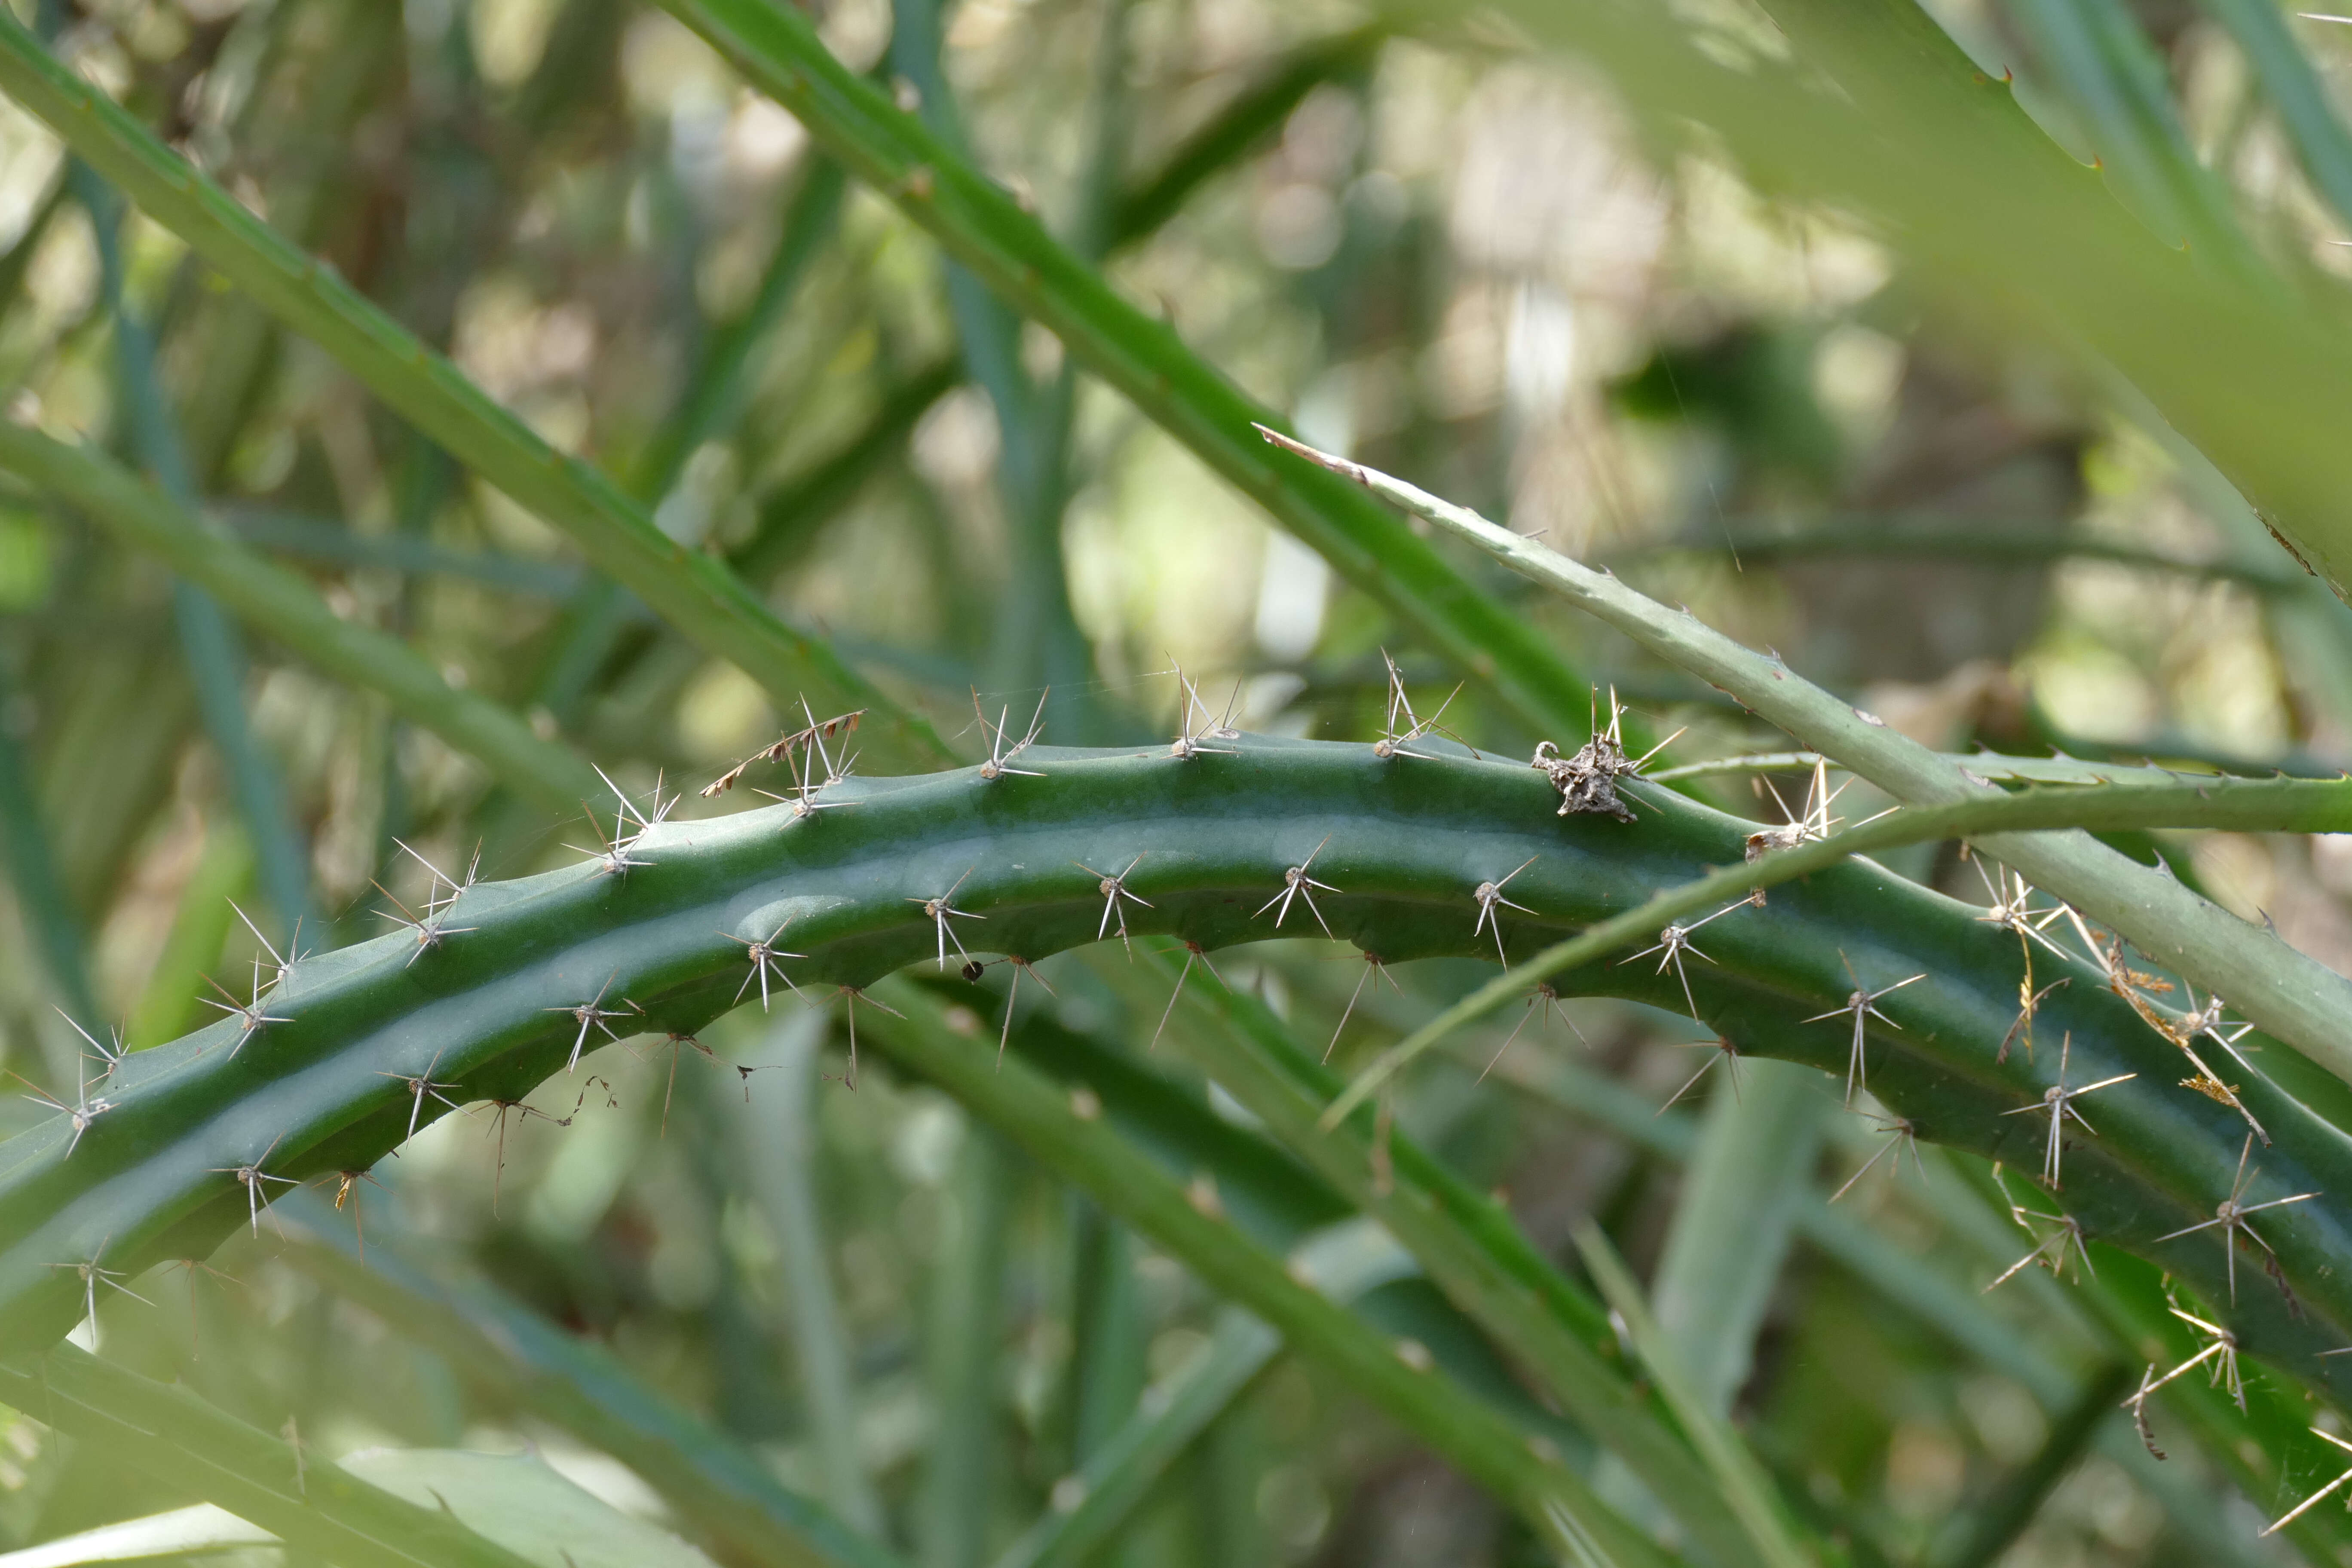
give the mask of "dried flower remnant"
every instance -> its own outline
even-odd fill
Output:
[[[1612,717],[1605,731],[1596,725],[1591,738],[1571,756],[1562,758],[1551,741],[1538,742],[1529,765],[1544,773],[1561,797],[1558,815],[1593,813],[1611,816],[1620,822],[1633,823],[1637,817],[1617,793],[1620,780],[1639,778],[1641,768],[1683,732],[1678,731],[1640,758],[1629,758],[1622,744],[1622,706],[1613,689],[1610,692]]]

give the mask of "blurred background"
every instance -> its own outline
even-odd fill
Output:
[[[1602,77],[1488,28],[1400,29],[1345,5],[1196,0],[845,0],[819,9],[827,42],[892,89],[1303,437],[1482,509],[1694,612],[1938,747],[2332,772],[2352,752],[2336,605],[2194,453],[2075,361],[1953,321],[1858,224],[1755,192],[1728,160],[1643,133]],[[1360,741],[1379,732],[1390,651],[1426,714],[1455,679],[1366,595],[950,269],[923,233],[813,154],[804,132],[666,14],[605,0],[16,0],[19,14],[283,234],[320,255],[557,446],[592,460],[977,758],[973,698],[1071,745],[1170,735],[1181,669],[1249,730]],[[1217,1304],[1194,1279],[973,1129],[951,1101],[875,1068],[845,1092],[839,1013],[782,1003],[709,1030],[712,1055],[614,1046],[512,1110],[446,1117],[346,1195],[320,1189],[187,1276],[155,1274],[108,1310],[105,1351],[331,1455],[389,1444],[535,1452],[614,1506],[692,1531],[645,1481],[412,1331],[335,1242],[358,1216],[383,1268],[470,1280],[578,1336],[932,1568],[994,1562],[1108,1430],[1204,1351]],[[478,765],[247,635],[74,513],[0,479],[0,788],[13,897],[0,901],[0,1028],[10,1069],[70,1096],[73,1016],[154,1045],[208,1019],[209,977],[241,994],[261,936],[310,952],[375,933],[430,893],[425,861],[501,879],[567,862],[589,828],[515,801]],[[341,616],[400,634],[448,674],[577,744],[628,788],[698,786],[796,721],[585,567],[562,536],[457,467],[63,159],[55,139],[0,101],[0,374],[13,416],[163,471],[226,529],[312,577]],[[1801,1244],[1784,1272],[1738,1412],[1771,1464],[1876,1561],[1911,1561],[2045,1439],[2054,1416],[2021,1371],[1967,1353]],[[1508,1517],[1311,1366],[1277,1357],[1229,1402],[1088,1560],[1144,1565],[1514,1563],[1533,1549]],[[1496,1079],[1471,1087],[1499,1031],[1417,1082],[1398,1114],[1553,1250],[1591,1214],[1646,1268],[1672,1212],[1696,1100],[1650,1117],[1694,1068],[1695,1024],[1634,1005],[1581,1001],[1527,1029]],[[2177,96],[2181,132],[2266,241],[2321,270],[2347,264],[2236,38],[2203,9],[2153,3],[2137,16]],[[2201,1562],[2181,1532],[2200,1509],[2246,1538],[2258,1516],[2176,1447],[2172,1508],[2104,1449],[2074,1467],[2002,1562],[2049,1565]],[[2352,844],[2210,833],[2134,847],[2338,969],[2352,962]],[[1786,746],[1716,694],[1463,560],[1690,763]],[[0,1545],[39,1539],[181,1501],[18,1415],[0,1435]],[[1281,942],[1220,961],[1319,1039],[1363,972],[1329,944]],[[1889,1248],[1973,1293],[1983,1240],[1965,1240],[1878,1169],[1844,1200]],[[1155,1002],[1076,954],[1044,965],[1061,1026],[1132,1049]],[[1339,1061],[1391,1041],[1481,976],[1476,964],[1428,963],[1359,1001]],[[2064,132],[2032,25],[1972,2],[1948,20]],[[1445,721],[1478,747],[1523,756],[1539,738],[1473,689]],[[2087,1356],[2024,1289],[1984,1303],[2061,1363]],[[2294,23],[2333,90],[2352,28]],[[1829,1186],[1881,1147],[1861,1125],[1824,1155]],[[1973,869],[1913,857],[1902,868],[1980,900]],[[1781,809],[1739,777],[1718,798],[1767,821]]]

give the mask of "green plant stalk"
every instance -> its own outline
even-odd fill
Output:
[[[789,1018],[770,1032],[770,1048],[781,1084],[762,1096],[761,1123],[738,1139],[740,1157],[750,1173],[751,1191],[778,1245],[791,1334],[824,1490],[846,1521],[869,1536],[879,1537],[885,1518],[858,1452],[853,1352],[840,1316],[815,1186],[817,1140],[813,1100],[817,1080],[815,1057],[824,1025],[820,1016],[806,1014]]]
[[[12,309],[23,287],[31,262],[56,216],[70,197],[68,182],[60,173],[34,209],[13,246],[0,257],[0,313]]]
[[[891,997],[910,1017],[876,1016],[868,1031],[902,1069],[935,1083],[1065,1181],[1093,1194],[1105,1207],[1179,1259],[1207,1284],[1280,1331],[1294,1352],[1318,1360],[1346,1379],[1356,1394],[1399,1422],[1468,1477],[1517,1511],[1543,1540],[1583,1532],[1601,1542],[1608,1560],[1633,1568],[1665,1564],[1664,1554],[1591,1495],[1581,1479],[1503,1416],[1414,1360],[1314,1286],[1302,1283],[1226,1218],[1137,1152],[1127,1141],[1017,1057],[998,1065],[950,1027],[938,1003],[912,986],[898,986]],[[1565,1530],[1550,1515],[1566,1509],[1575,1523]]]
[[[1034,751],[1043,777],[983,780],[977,772],[832,785],[808,817],[784,806],[651,829],[615,871],[598,860],[521,881],[475,887],[444,912],[444,935],[429,947],[405,931],[296,964],[249,1039],[235,1017],[126,1062],[107,1089],[113,1105],[79,1139],[58,1118],[0,1145],[0,1333],[12,1344],[45,1343],[79,1317],[81,1296],[60,1263],[126,1268],[204,1253],[250,1215],[239,1166],[289,1180],[367,1167],[406,1135],[414,1106],[403,1078],[430,1072],[459,1101],[516,1098],[606,1031],[691,1030],[758,992],[745,944],[773,939],[801,955],[780,969],[805,988],[861,985],[969,940],[1032,960],[1097,941],[1104,912],[1096,868],[1136,866],[1130,930],[1174,933],[1210,948],[1301,929],[1260,908],[1318,845],[1318,911],[1336,931],[1389,960],[1489,951],[1469,889],[1535,855],[1512,892],[1535,913],[1506,921],[1505,944],[1524,953],[1739,851],[1750,826],[1661,792],[1634,824],[1555,815],[1556,794],[1538,773],[1493,761],[1380,759],[1367,746],[1246,740],[1230,756]],[[1961,905],[1849,861],[1713,924],[1687,980],[1700,1015],[1754,1051],[1844,1068],[1845,1027],[1793,1021],[1837,1005],[1850,985],[1845,959],[1874,984],[1927,967],[1934,973],[1881,1004],[1902,1031],[1877,1038],[1867,1085],[1922,1133],[2033,1167],[2042,1156],[2037,1123],[2003,1113],[2039,1103],[2058,1066],[2048,1054],[1992,1057],[2015,1012],[2017,946]],[[2139,1079],[2100,1095],[2095,1142],[2069,1153],[2064,1205],[2092,1234],[2147,1253],[2217,1300],[2226,1256],[2209,1236],[2156,1238],[2211,1211],[2231,1186],[2242,1131],[2234,1112],[2176,1087],[2181,1058],[2081,965],[2043,1005],[2042,1032],[2071,1034],[2074,1082],[2128,1070]],[[2298,1320],[2267,1289],[2242,1293],[2232,1321],[2246,1346],[2307,1382],[2328,1384],[2337,1364],[2309,1359],[2352,1325],[2352,1238],[2334,1203],[2267,1210],[2258,1220],[2302,1306]],[[2341,1141],[2315,1110],[2258,1080],[2242,1093],[2271,1131],[2264,1191],[2352,1191]],[[2128,799],[2144,821],[2205,821],[2245,790],[2310,791],[2306,780],[2180,789],[2161,814],[2162,791],[2053,791],[1964,804],[2020,824]],[[1631,963],[1560,976],[1569,988],[1678,1002],[1677,975]],[[948,945],[923,907],[960,880],[957,928]],[[1770,860],[1729,873],[1746,886],[1774,872]]]
[[[987,1560],[988,1534],[1002,1447],[999,1375],[1003,1347],[1007,1233],[1020,1167],[1013,1150],[991,1128],[972,1128],[957,1155],[952,1226],[929,1276],[928,1373],[936,1420],[926,1458],[916,1534],[921,1568],[975,1568]]]
[[[210,509],[208,516],[239,542],[282,554],[344,565],[379,567],[408,575],[438,574],[472,579],[509,594],[562,600],[578,591],[583,575],[576,566],[549,563],[489,551],[447,549],[408,531],[370,536],[354,532],[337,522],[263,509],[229,506]]]
[[[1761,1560],[1774,1568],[1811,1568],[1820,1559],[1801,1548],[1782,1511],[1769,1477],[1732,1430],[1726,1416],[1712,1408],[1675,1359],[1671,1344],[1643,1300],[1636,1283],[1601,1231],[1589,1219],[1580,1223],[1575,1237],[1580,1256],[1619,1320],[1624,1322],[1635,1352],[1699,1452],[1722,1499],[1746,1527]]]
[[[675,415],[661,426],[636,465],[630,492],[641,502],[651,505],[665,498],[676,486],[697,448],[735,425],[745,397],[753,353],[780,323],[798,292],[800,281],[825,242],[834,236],[845,182],[840,168],[826,159],[813,158],[784,211],[778,245],[750,305],[718,331],[693,368],[689,385]]]
[[[349,195],[343,174],[355,146],[354,128],[387,79],[387,58],[404,42],[396,14],[368,0],[340,0],[305,16],[317,40],[307,54],[288,55],[289,23],[277,23],[276,65],[252,90],[231,136],[239,149],[259,153],[251,160],[271,222],[296,245],[310,248],[321,241],[328,218]],[[238,437],[247,426],[278,359],[276,328],[251,300],[226,295],[215,299],[190,334],[196,339],[194,384],[175,402],[195,490],[215,494],[223,486]],[[289,64],[299,79],[286,91],[274,78]]]
[[[5,851],[8,882],[16,898],[21,923],[40,955],[50,986],[62,1010],[79,1026],[105,1038],[88,972],[82,918],[63,889],[32,787],[23,743],[11,717],[16,709],[15,683],[5,667],[0,667],[0,851]],[[47,1063],[53,1083],[64,1088],[75,1087],[81,1074],[71,1070],[80,1052],[77,1049]]]
[[[940,359],[909,372],[886,390],[867,424],[820,461],[788,479],[760,499],[751,532],[730,552],[730,563],[745,580],[757,585],[770,581],[806,552],[824,522],[838,513],[901,447],[927,412],[961,380],[961,365],[956,359]]]
[[[210,596],[182,577],[173,584],[173,616],[206,731],[225,767],[231,793],[253,838],[260,879],[281,942],[291,947],[312,908],[308,847],[291,816],[280,771],[253,733],[244,704],[245,656],[235,631]],[[101,292],[112,320],[118,395],[132,451],[163,492],[186,508],[195,505],[198,489],[156,372],[154,345],[146,324],[128,306],[120,233],[121,203],[93,169],[77,158],[68,177],[90,221],[100,264]]]
[[[475,692],[452,688],[432,665],[398,638],[339,617],[307,582],[198,522],[165,494],[89,447],[66,445],[22,426],[0,420],[0,465],[69,504],[124,542],[160,560],[247,621],[326,673],[351,686],[381,693],[398,715],[436,734],[456,750],[479,761],[498,778],[552,815],[564,815],[603,789],[593,767],[566,745],[540,738],[520,718]]]
[[[1202,1431],[1234,1405],[1280,1352],[1281,1336],[1244,1311],[1230,1307],[1221,1310],[1207,1344],[1183,1370],[1153,1394],[1149,1413],[1139,1411],[1108,1437],[1070,1478],[1080,1489],[1075,1508],[1050,1507],[994,1561],[992,1568],[1070,1568],[1118,1531]]]
[[[2205,768],[2176,768],[2155,763],[2083,760],[2062,754],[2049,757],[2026,757],[1981,752],[1973,753],[1941,753],[1950,762],[1990,781],[2034,784],[2174,787],[2222,778],[2259,776],[2252,773],[2219,772]],[[1721,774],[1809,770],[1826,758],[1815,751],[1796,751],[1729,757],[1643,772],[1644,781],[1654,784]],[[2275,770],[2265,770],[2262,776],[2279,776]]]
[[[2005,9],[2094,142],[2097,163],[2121,196],[2164,244],[2189,248],[2209,266],[2220,264],[2248,282],[2260,282],[2264,273],[2231,207],[2228,193],[2218,177],[2194,159],[2173,104],[2168,68],[2134,16],[2115,0],[2014,0]]]
[[[1690,1393],[1712,1415],[1727,1416],[1752,1369],[1754,1345],[1789,1247],[1796,1210],[1808,1188],[1825,1113],[1833,1102],[1817,1074],[1790,1063],[1759,1062],[1738,1095],[1714,1095],[1707,1104],[1697,1153],[1686,1171],[1650,1290],[1664,1349],[1685,1376]]]
[[[1187,993],[1184,1009],[1196,1023],[1174,1041],[1177,1049],[1263,1122],[1268,1134],[1397,1237],[1465,1315],[1480,1324],[1572,1422],[1615,1455],[1682,1523],[1707,1560],[1726,1564],[1766,1562],[1682,1439],[1624,1376],[1604,1309],[1560,1277],[1493,1203],[1466,1192],[1402,1132],[1318,1129],[1317,1117],[1332,1080],[1305,1056],[1272,1011],[1254,998],[1202,985]],[[1148,973],[1172,983],[1177,972],[1165,951],[1147,951]]]
[[[1060,1403],[1073,1465],[1083,1466],[1134,1415],[1148,1382],[1146,1325],[1130,1237],[1089,1201],[1074,1197],[1064,1210],[1067,1234],[1073,1342]]]
[[[102,1453],[190,1491],[275,1534],[290,1546],[354,1568],[531,1568],[528,1562],[477,1534],[446,1512],[418,1507],[218,1411],[184,1387],[162,1384],[66,1344],[37,1357],[0,1362],[0,1398],[46,1424],[99,1447]]]
[[[1054,331],[1078,363],[1115,389],[1327,559],[1340,574],[1390,608],[1430,647],[1496,690],[1513,712],[1537,731],[1580,736],[1588,718],[1588,689],[1553,648],[1517,616],[1478,592],[1417,536],[1341,484],[1273,462],[1247,438],[1251,423],[1271,418],[1185,348],[1173,331],[1117,296],[1097,273],[1055,242],[1005,191],[950,153],[940,140],[833,58],[806,17],[762,0],[666,0],[667,7],[803,123],[834,157],[934,236],[949,254],[1009,304]]]
[[[310,337],[405,419],[519,502],[572,536],[599,569],[634,592],[697,644],[743,668],[783,707],[796,706],[804,692],[813,703],[867,708],[873,742],[902,756],[938,761],[950,754],[927,722],[898,709],[843,663],[823,641],[788,627],[719,562],[670,541],[620,489],[591,466],[556,450],[320,262],[301,254],[221,188],[158,143],[127,111],[58,63],[13,16],[0,16],[0,88],[68,142],[80,156],[287,326]]]
[[[488,1285],[444,1282],[415,1267],[380,1238],[366,1250],[322,1199],[305,1192],[279,1201],[278,1210],[293,1226],[283,1256],[297,1268],[382,1319],[387,1326],[445,1359],[466,1381],[612,1455],[672,1500],[698,1531],[708,1531],[741,1560],[778,1568],[905,1568],[902,1559],[835,1518],[821,1505],[779,1484],[761,1458],[648,1389],[601,1347],[559,1328]]]
[[[1292,1277],[1315,1279],[1328,1295],[1339,1279],[1357,1279],[1365,1292],[1356,1310],[1394,1342],[1412,1341],[1429,1349],[1428,1367],[1564,1449],[1579,1447],[1573,1429],[1532,1399],[1492,1344],[1433,1287],[1408,1255],[1313,1173],[1259,1137],[1227,1121],[1209,1104],[1197,1082],[1161,1075],[1126,1053],[1122,1045],[1067,1029],[1041,1006],[1017,1023],[1010,1047],[1061,1086],[1083,1118],[1095,1113],[1171,1178],[1186,1185],[1188,1199],[1204,1212],[1222,1215],[1260,1248],[1283,1258]],[[992,997],[955,982],[929,979],[915,983],[949,1007],[944,1016],[978,1043],[986,1032],[972,1007],[990,1005]]]
[[[1714,684],[1791,735],[1912,806],[1952,803],[1989,792],[1990,783],[1970,780],[1964,765],[1934,752],[1685,613],[1670,611],[1618,582],[1477,515],[1378,472],[1286,442],[1301,459],[1353,478],[1371,492],[1468,541],[1506,564],[1603,620],[1660,657]],[[2012,832],[1987,834],[1979,847],[2126,937],[2144,952],[2230,998],[2250,1020],[2352,1083],[2352,982],[2189,891],[2174,879],[2135,863],[2078,832],[2060,837],[2024,837]]]
[[[1303,47],[1256,87],[1246,89],[1166,156],[1154,174],[1140,177],[1112,203],[1106,238],[1112,255],[1149,237],[1176,215],[1202,184],[1265,142],[1313,87],[1368,65],[1386,30],[1374,26]],[[739,574],[756,586],[772,579],[799,554],[822,521],[835,514],[900,445],[930,406],[961,380],[961,363],[946,358],[906,373],[887,390],[868,424],[824,459],[760,500],[754,527],[728,557]]]

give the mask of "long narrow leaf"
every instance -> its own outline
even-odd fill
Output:
[[[159,1384],[67,1344],[33,1360],[0,1363],[0,1398],[37,1419],[94,1445],[108,1456],[196,1494],[296,1546],[352,1568],[532,1568],[529,1562],[476,1534],[445,1511],[416,1506],[219,1411],[185,1388]]]
[[[1638,1287],[1599,1228],[1585,1220],[1575,1234],[1579,1250],[1617,1317],[1625,1323],[1635,1349],[1706,1461],[1726,1503],[1739,1517],[1762,1559],[1776,1568],[1812,1568],[1817,1560],[1800,1547],[1773,1498],[1769,1479],[1720,1413],[1714,1411],[1677,1362],[1667,1341],[1641,1298]]]

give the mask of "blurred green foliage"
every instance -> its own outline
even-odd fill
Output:
[[[1433,701],[1466,674],[1444,722],[1483,749],[1573,749],[1570,670],[1615,688],[1672,762],[1780,749],[1734,702],[1452,546],[1426,547],[1344,486],[1246,491],[1218,479],[1259,459],[1202,409],[1261,406],[1309,439],[1508,518],[1832,685],[1940,751],[2064,751],[2228,771],[2336,772],[2352,755],[2352,615],[2294,563],[2336,570],[2349,27],[2216,1],[1525,9],[1507,22],[1246,0],[840,0],[814,9],[825,45],[1080,257],[1109,305],[1052,280],[990,292],[908,213],[915,174],[877,189],[667,11],[609,0],[23,0],[11,12],[287,243],[320,259],[520,426],[499,460],[463,462],[0,104],[0,377],[11,420],[163,481],[190,512],[576,763],[639,794],[706,782],[801,720],[787,677],[870,701],[867,764],[893,772],[984,752],[1043,704],[1049,742],[1127,742],[1187,720],[1180,667],[1240,728],[1360,741],[1378,733],[1383,649]],[[591,1497],[725,1563],[1518,1564],[1561,1549],[1450,1468],[1325,1362],[1294,1353],[1076,1186],[870,1056],[845,1089],[842,1012],[748,1008],[703,1034],[602,1050],[515,1105],[450,1116],[345,1190],[304,1194],[214,1260],[94,1290],[77,1415],[22,1380],[0,1434],[0,1542],[11,1548],[182,1508],[210,1443],[279,1468],[289,1563],[371,1551],[295,1467],[351,1460],[351,1475],[530,1453]],[[209,661],[191,655],[193,588],[86,512],[11,478],[0,491],[0,1025],[7,1067],[69,1100],[84,1064],[72,1025],[162,1044],[268,957],[389,930],[436,885],[425,863],[507,879],[570,861],[585,828],[379,685],[330,678],[267,623]],[[1806,1550],[1940,1567],[2336,1560],[2345,1526],[2315,1513],[2297,1532],[2256,1533],[2334,1471],[2288,1378],[2250,1367],[2251,1413],[2194,1375],[2168,1389],[2157,1464],[2114,1402],[2132,1362],[2200,1348],[2145,1266],[2101,1254],[2096,1291],[2032,1270],[1979,1298],[2031,1243],[1965,1156],[1886,1180],[1883,1138],[1822,1108],[1822,1147],[1780,1180],[1795,1241],[1715,1259],[1755,1299],[1730,1397],[1676,1423],[1744,1436]],[[1588,1218],[1675,1329],[1681,1167],[1741,1106],[1720,1073],[1698,1118],[1655,1113],[1706,1044],[1689,1019],[1627,1002],[1464,1036],[1382,1112],[1465,1194],[1496,1192],[1537,1253],[1580,1276]],[[1542,1386],[1508,1364],[1192,1050],[1147,1051],[1167,964],[1109,950],[1039,965],[1055,990],[1013,1067],[1077,1050],[1142,1065],[1201,1208],[1260,1202],[1324,1249],[1295,1271],[1515,1421]],[[1217,956],[1218,974],[1347,1064],[1368,1059],[1475,986],[1467,961],[1397,965],[1302,940]],[[2169,834],[2134,846],[2338,972],[2352,968],[2352,849],[2335,835]],[[225,1424],[136,1456],[99,1425],[177,1400]],[[1582,1433],[1542,1440],[1642,1526],[1664,1516]],[[600,547],[511,474],[544,442]],[[1890,858],[1898,871],[1969,899],[1982,891],[1948,846]],[[1769,820],[1802,771],[1696,785]],[[414,1491],[362,1495],[359,1523],[399,1545]],[[992,1048],[992,1028],[945,1005],[925,1037]],[[533,1549],[452,1502],[486,1562]],[[1527,667],[1480,669],[1482,627],[1524,640]]]

